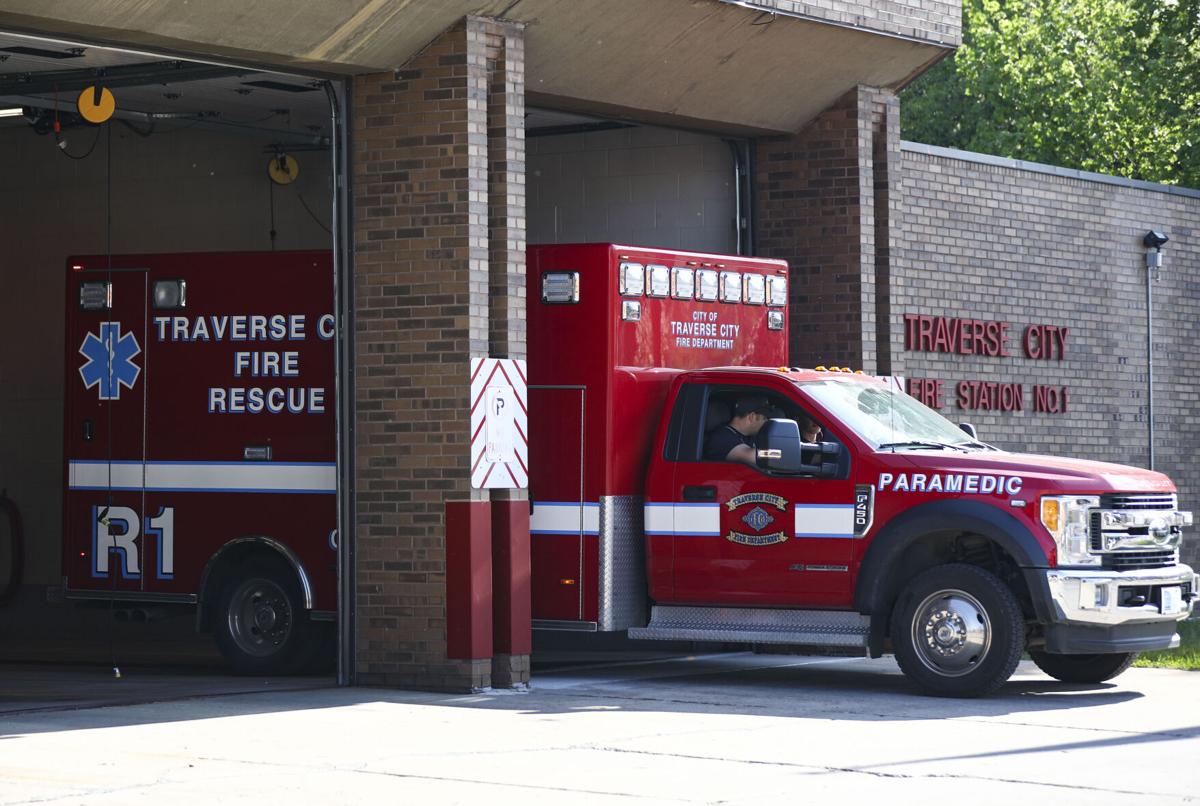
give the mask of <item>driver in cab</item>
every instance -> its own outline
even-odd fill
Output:
[[[748,396],[737,399],[729,422],[713,430],[706,439],[703,457],[709,461],[723,461],[740,462],[756,468],[755,437],[769,419],[780,416],[778,411],[765,396]]]

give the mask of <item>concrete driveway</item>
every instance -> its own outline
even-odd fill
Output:
[[[453,696],[368,689],[333,689],[227,695],[114,707],[17,713],[0,716],[0,804],[288,804],[597,803],[848,804],[864,799],[887,803],[1130,804],[1200,802],[1200,674],[1135,668],[1110,684],[1078,688],[1051,681],[1027,663],[996,696],[981,700],[943,700],[918,696],[890,660],[780,657],[739,654],[542,665],[531,692]]]

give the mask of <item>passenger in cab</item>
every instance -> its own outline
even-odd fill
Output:
[[[799,419],[799,427],[802,440],[805,443],[814,443],[819,442],[822,434],[822,429],[818,423],[810,417],[806,415],[801,415]]]

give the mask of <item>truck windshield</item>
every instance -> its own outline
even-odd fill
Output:
[[[854,383],[829,379],[798,384],[804,391],[828,410],[857,435],[875,448],[912,449],[966,449],[989,447],[969,438],[959,427],[908,395],[881,384]]]

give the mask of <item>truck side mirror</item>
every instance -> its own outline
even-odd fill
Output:
[[[833,477],[837,475],[843,446],[836,442],[802,443],[797,422],[785,419],[770,419],[760,431],[757,440],[756,463],[759,468],[770,472],[794,474],[807,474],[823,477]],[[804,458],[805,452],[815,464],[805,464]]]
[[[756,464],[761,469],[774,472],[797,473],[802,467],[800,431],[796,421],[785,419],[770,419],[764,424],[757,437]]]
[[[819,463],[812,466],[802,466],[800,471],[814,474],[820,477],[834,477],[838,475],[840,460],[844,449],[841,443],[826,441],[815,444],[818,456],[813,459]]]
[[[973,440],[977,440],[978,438],[976,430],[972,423],[965,422],[959,423],[959,428]]]

